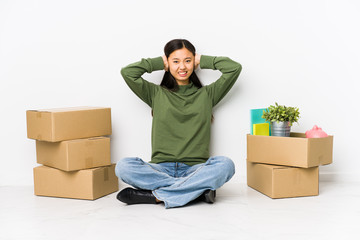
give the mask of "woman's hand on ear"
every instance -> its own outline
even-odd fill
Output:
[[[164,54],[162,57],[163,58],[164,66],[164,70],[167,72],[169,68],[168,61],[167,62],[167,58]]]
[[[195,65],[194,69],[198,69],[197,68],[200,64],[201,55],[196,53],[195,58]]]

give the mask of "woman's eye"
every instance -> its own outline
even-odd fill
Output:
[[[173,61],[173,63],[178,63],[178,61]]]

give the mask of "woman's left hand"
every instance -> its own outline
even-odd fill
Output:
[[[195,69],[200,65],[200,61],[201,55],[196,53],[195,58],[195,65],[194,69]]]
[[[164,66],[164,70],[167,72],[169,68],[167,57],[164,55],[161,57],[163,58]]]

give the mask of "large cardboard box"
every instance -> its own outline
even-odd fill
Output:
[[[69,198],[84,199],[93,200],[109,194],[119,190],[118,179],[115,174],[115,165],[90,169],[68,172],[45,166],[41,166],[34,168],[34,194],[40,196],[45,196]]]
[[[100,136],[111,135],[112,131],[111,126],[111,108],[94,107],[75,107],[71,108],[67,108],[42,110],[27,110],[27,134],[28,138],[44,141],[55,142],[74,139],[95,137]]]
[[[287,198],[291,197],[314,196],[319,194],[319,167],[305,168],[288,167],[284,166],[255,163],[247,161],[247,182],[248,186],[272,198]]]
[[[252,162],[299,167],[307,168],[316,166],[329,164],[332,163],[333,153],[333,136],[329,136],[324,138],[306,138],[305,134],[299,133],[291,133],[290,137],[263,136],[247,135],[247,157],[248,161]]]
[[[67,171],[79,170],[103,166],[111,165],[110,138],[106,137],[97,137],[93,138],[62,141],[60,142],[54,142],[36,141],[36,147],[37,163]]]

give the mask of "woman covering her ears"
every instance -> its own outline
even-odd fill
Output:
[[[121,74],[132,91],[152,109],[153,116],[152,129],[152,154],[150,163],[136,157],[125,158],[118,161],[115,169],[117,177],[135,188],[125,188],[117,194],[117,199],[127,204],[164,203],[166,208],[181,207],[194,200],[200,200],[210,203],[215,202],[216,190],[232,178],[235,172],[234,162],[225,156],[209,156],[210,135],[212,116],[212,109],[230,90],[239,76],[242,68],[240,64],[226,57],[216,57],[197,54],[195,48],[190,42],[184,39],[174,39],[166,44],[164,49],[165,55],[161,57],[143,59],[121,69]],[[205,69],[219,70],[222,74],[218,80],[206,86],[202,85],[195,72],[198,67]],[[160,85],[149,82],[142,78],[143,74],[162,70],[166,70]]]

